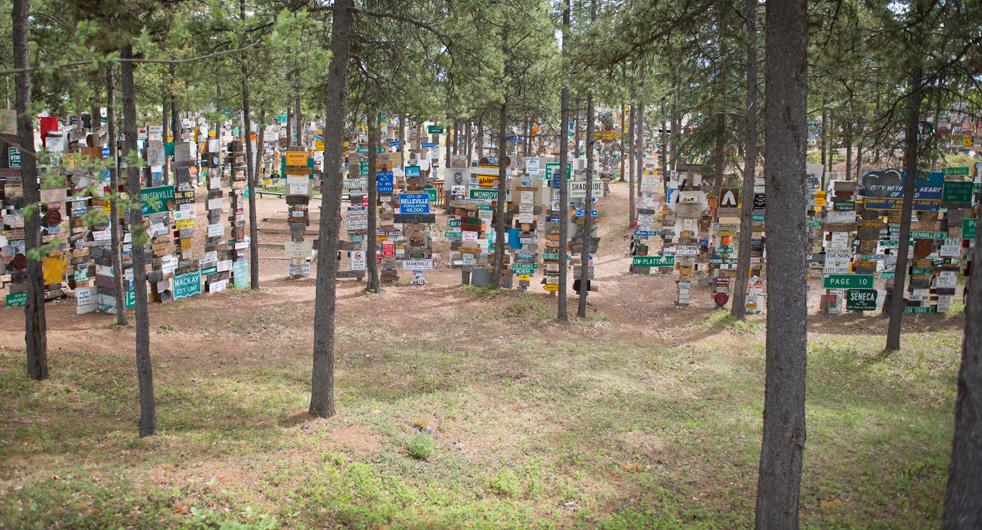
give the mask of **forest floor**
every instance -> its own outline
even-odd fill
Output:
[[[337,330],[337,416],[327,420],[308,417],[315,280],[286,280],[287,262],[263,249],[260,291],[233,290],[150,307],[158,436],[137,438],[138,395],[131,328],[113,326],[110,314],[76,315],[73,300],[47,304],[50,380],[36,384],[24,374],[23,312],[18,308],[0,308],[0,529],[39,528],[748,528],[753,520],[763,401],[765,317],[757,314],[740,323],[712,308],[708,286],[694,287],[691,309],[674,309],[675,284],[671,275],[628,275],[627,186],[615,182],[611,196],[598,202],[601,242],[586,319],[575,318],[577,297],[570,295],[570,323],[556,322],[556,299],[543,292],[535,277],[529,293],[459,287],[460,272],[446,268],[448,242],[442,237],[443,215],[435,245],[439,269],[426,274],[426,286],[410,286],[407,279],[366,296],[359,280],[339,280]],[[902,351],[884,354],[886,319],[876,312],[828,317],[817,312],[820,281],[812,279],[809,324],[807,438],[801,496],[801,526],[813,529],[935,528],[939,525],[952,433],[954,397],[964,322],[960,303],[948,314],[905,317]],[[260,199],[260,217],[286,212],[282,199]]]

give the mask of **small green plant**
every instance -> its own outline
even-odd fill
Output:
[[[471,295],[483,298],[494,298],[503,292],[499,289],[495,289],[492,285],[481,286],[465,285],[461,287]]]
[[[191,507],[191,513],[195,520],[192,524],[194,528],[209,530],[213,529],[226,530],[273,530],[279,527],[277,520],[268,514],[260,514],[254,511],[251,507],[247,506],[240,515],[245,522],[226,518],[221,512],[214,510],[207,510]]]
[[[519,492],[520,486],[519,480],[516,474],[510,468],[500,472],[491,479],[489,484],[491,489],[503,495],[511,497],[515,496]]]
[[[428,460],[432,453],[434,448],[434,442],[431,435],[421,432],[409,436],[407,440],[407,450],[411,457],[421,460]]]

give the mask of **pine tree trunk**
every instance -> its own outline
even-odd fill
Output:
[[[242,77],[242,95],[244,130],[243,136],[246,149],[246,176],[249,196],[248,200],[249,208],[250,248],[250,287],[254,290],[259,290],[258,275],[259,260],[258,255],[258,228],[256,206],[256,173],[259,160],[253,161],[253,148],[251,139],[252,119],[251,121],[250,96],[248,81],[247,56],[244,51],[240,66]],[[245,22],[246,16],[244,0],[240,0],[239,4],[241,21]],[[176,112],[174,124],[179,127]],[[175,145],[178,140],[178,133],[175,133]]]
[[[168,132],[169,126],[168,122],[170,102],[170,97],[165,90],[162,96],[162,115],[161,124],[163,132],[163,136],[162,140],[165,147],[168,142]],[[162,170],[162,185],[170,185],[170,167],[169,160],[165,155]],[[148,181],[150,186],[153,186],[152,177],[152,167],[151,170],[151,176]]]
[[[477,127],[478,129],[477,144],[477,148],[478,154],[476,158],[480,159],[484,157],[484,127],[483,118],[484,118],[483,113],[479,119]]]
[[[666,128],[666,122],[664,118],[664,113],[666,110],[664,103],[661,108],[663,115],[661,123],[661,143],[660,148],[661,162],[659,170],[662,179],[664,196],[667,200],[668,194],[668,179],[667,148],[668,138]]]
[[[807,123],[807,27],[806,0],[766,0],[766,51],[765,172],[767,191],[766,214],[769,226],[775,227],[768,239],[768,279],[765,388],[762,443],[757,490],[755,529],[797,530],[803,452],[806,438],[805,421],[805,388],[807,335],[806,272],[806,253],[805,182]]]
[[[499,145],[498,154],[499,170],[498,195],[495,207],[496,222],[495,231],[494,276],[492,285],[496,289],[500,289],[503,271],[503,261],[505,241],[505,209],[507,166],[506,162],[507,156],[506,126],[507,122],[507,93],[500,107],[499,131],[498,138]]]
[[[140,167],[130,165],[127,169],[127,191],[131,200],[136,201],[135,207],[130,208],[130,230],[132,237],[133,276],[135,297],[135,350],[140,396],[141,413],[139,423],[139,437],[156,435],[156,416],[153,386],[153,375],[150,354],[149,321],[147,297],[147,282],[145,250],[148,242],[148,237],[140,204]],[[125,146],[127,155],[137,152],[137,123],[134,82],[134,62],[123,62],[121,66],[121,83],[123,98]],[[132,58],[132,46],[126,45],[121,51],[121,56],[125,59]],[[126,293],[118,293],[120,297]]]
[[[578,101],[574,101],[573,106],[573,119],[574,123],[573,127],[574,133],[574,148],[573,155],[574,159],[579,157],[580,153],[580,146],[579,127],[580,121]]]
[[[853,145],[852,143],[853,137],[851,123],[847,129],[845,140],[846,161],[845,176],[845,180],[852,180]]]
[[[288,106],[287,111],[286,134],[288,145],[293,146],[293,125],[292,110]]]
[[[626,140],[630,152],[629,177],[629,212],[628,227],[634,227],[637,216],[636,209],[635,167],[637,162],[637,153],[635,147],[635,131],[636,109],[633,103],[635,96],[635,90],[632,82],[631,91],[631,96],[632,104],[630,110],[628,133]]]
[[[381,115],[372,115],[369,120],[368,141],[368,159],[369,173],[367,178],[368,226],[368,232],[366,240],[366,263],[367,269],[366,292],[377,292],[381,291],[377,260],[377,218],[378,206],[377,183],[377,149],[379,142],[379,124],[381,119]]]
[[[41,261],[27,258],[27,290],[28,296],[25,306],[25,337],[27,373],[32,379],[43,380],[49,377],[47,361],[44,281]],[[40,205],[40,196],[32,117],[27,114],[32,96],[31,76],[29,70],[16,73],[15,82],[18,139],[21,147],[21,175],[25,205]],[[29,0],[14,0],[12,8],[14,67],[20,69],[29,67]],[[31,215],[26,216],[24,229],[27,255],[40,247],[40,210],[35,210]]]
[[[581,240],[582,246],[580,265],[580,286],[577,315],[581,318],[585,318],[589,288],[590,248],[592,221],[591,211],[593,207],[592,200],[592,190],[594,159],[594,104],[592,91],[586,96],[586,137],[585,141],[586,155],[586,169],[585,173],[586,187],[586,196],[584,204],[584,220],[583,231]]]
[[[624,148],[623,138],[619,143],[620,158],[619,179],[623,183],[626,179],[625,171],[626,157],[626,152]],[[625,131],[626,119],[627,105],[621,104],[620,134],[623,135]]]
[[[719,112],[716,117],[716,125],[714,143],[714,179],[715,179],[713,191],[718,201],[720,197],[720,192],[723,184],[725,160],[724,149],[723,145],[725,136],[725,116]]]
[[[569,120],[569,94],[568,87],[564,86],[561,93],[561,124],[559,146],[559,214],[559,267],[558,290],[558,319],[563,322],[568,322],[567,296],[568,280],[567,268],[569,209],[567,167],[569,163],[569,144],[568,140]],[[566,1],[565,16],[568,21],[569,13],[568,1]]]
[[[300,87],[300,82],[299,71],[296,80],[297,78],[297,92],[295,102],[295,111],[294,113],[296,121],[296,132],[297,138],[296,145],[303,147],[303,120],[301,108]]]
[[[635,133],[635,153],[637,157],[636,176],[634,185],[636,194],[640,194],[641,181],[644,169],[644,161],[645,149],[643,130],[644,107],[640,95],[637,104],[637,111]],[[642,75],[642,87],[643,85],[643,77]]]
[[[982,528],[982,426],[982,238],[977,234],[970,277],[966,285],[968,293],[965,311],[965,332],[963,342],[962,360],[958,377],[955,410],[955,422],[948,482],[945,496],[943,526],[945,530],[965,530]]]
[[[258,225],[256,203],[256,188],[260,187],[265,148],[264,144],[265,140],[266,114],[265,103],[261,103],[260,115],[258,125],[258,135],[256,161],[251,174],[251,185],[249,205],[250,211],[250,283],[251,289],[259,289],[259,270]]]
[[[905,304],[904,298],[908,261],[911,221],[918,158],[918,125],[922,96],[922,70],[919,64],[909,72],[911,91],[907,97],[907,119],[905,135],[904,170],[905,168],[904,193],[900,224],[900,230],[894,281],[892,291],[886,345],[887,350],[899,350],[902,321]]]
[[[399,150],[402,159],[402,164],[405,165],[405,143],[406,121],[406,114],[402,112],[399,116],[399,126],[398,130]]]
[[[746,298],[750,265],[750,251],[752,236],[753,193],[758,149],[757,142],[757,55],[756,45],[758,0],[744,0],[744,15],[747,37],[745,136],[745,165],[741,196],[742,200],[741,207],[736,279],[733,299],[731,303],[731,315],[735,318],[741,320],[745,319],[746,309]]]
[[[354,5],[352,0],[338,0],[334,3],[331,44],[332,58],[329,69],[324,134],[325,151],[322,184],[322,201],[319,231],[315,308],[311,403],[309,409],[310,416],[331,417],[335,415],[334,385],[336,284],[338,243],[340,231],[340,219],[344,130],[348,90],[348,68]]]
[[[120,220],[119,203],[119,170],[115,107],[115,66],[111,64],[107,70],[106,84],[107,102],[107,121],[111,163],[109,168],[110,174],[110,185],[111,191],[109,197],[110,206],[111,262],[116,298],[116,319],[117,325],[126,326],[128,321],[123,293],[129,291],[123,289],[123,273],[121,263]]]
[[[827,165],[827,161],[829,132],[829,115],[827,107],[829,103],[827,99],[823,100],[822,119],[821,150],[821,163],[823,167],[823,173],[822,180],[824,183],[824,173],[830,170],[829,165]],[[823,190],[825,189],[823,184]]]
[[[559,221],[559,264],[557,317],[560,322],[568,322],[567,296],[568,280],[567,267],[569,212],[567,167],[569,163],[568,149],[569,147],[568,134],[570,122],[569,109],[570,100],[568,87],[564,84],[561,91],[561,121],[559,139]],[[570,24],[571,0],[563,0],[563,21],[561,42],[565,43],[565,33]],[[561,54],[565,55],[564,44]]]

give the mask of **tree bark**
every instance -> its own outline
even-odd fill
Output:
[[[295,102],[295,111],[294,113],[296,121],[296,132],[297,138],[296,145],[303,147],[303,137],[302,135],[304,130],[303,125],[303,119],[301,109],[300,86],[300,81],[299,70],[296,78],[297,82],[297,90]]]
[[[250,286],[254,291],[259,289],[259,279],[258,228],[256,206],[256,176],[258,163],[253,163],[253,150],[251,138],[252,123],[250,105],[250,95],[248,83],[247,55],[243,51],[242,60],[240,65],[242,77],[242,95],[244,130],[243,134],[246,150],[246,174],[248,191],[250,242]],[[244,0],[239,0],[241,21],[245,22],[246,16]],[[179,127],[179,121],[175,113],[174,125]],[[175,133],[175,145],[178,140],[179,133]]]
[[[574,159],[579,157],[580,153],[580,146],[579,129],[580,119],[578,101],[574,101],[573,106],[573,116],[574,123],[573,127],[574,133],[574,150],[573,155]]]
[[[139,423],[139,437],[156,435],[156,415],[154,399],[152,363],[150,357],[149,319],[147,297],[147,282],[145,250],[148,239],[140,202],[141,184],[139,167],[132,165],[127,167],[127,191],[131,200],[135,202],[135,206],[130,208],[130,231],[132,235],[132,244],[133,274],[135,301],[135,350],[140,396],[141,413]],[[134,62],[123,62],[121,66],[121,82],[123,98],[125,147],[127,155],[137,152],[137,123],[134,82]],[[125,59],[132,58],[132,46],[126,45],[121,51],[121,56]],[[126,293],[118,293],[120,297]]]
[[[909,248],[911,217],[913,209],[913,202],[917,172],[918,150],[918,125],[922,96],[922,70],[919,63],[910,72],[910,80],[911,92],[907,95],[906,107],[907,119],[905,137],[904,167],[905,171],[904,186],[904,194],[901,214],[899,239],[893,287],[891,291],[891,302],[886,344],[886,350],[900,350],[900,338],[903,314],[905,303],[904,299]]]
[[[640,95],[637,102],[637,111],[635,133],[635,154],[637,157],[637,164],[635,168],[637,175],[634,182],[635,193],[640,195],[640,189],[644,168],[644,162],[645,148],[643,130],[644,107]],[[642,77],[642,87],[643,85],[643,75]]]
[[[367,198],[368,232],[366,240],[366,265],[367,269],[366,292],[377,292],[381,291],[377,260],[377,216],[378,206],[377,183],[377,149],[379,142],[379,124],[382,117],[377,114],[370,117],[368,133],[368,159],[369,173],[367,179]]]
[[[847,126],[845,140],[846,161],[845,176],[845,180],[852,180],[853,154],[853,135],[852,131],[853,127],[851,123]]]
[[[766,38],[765,36],[767,102],[765,114],[765,172],[768,194],[766,213],[771,230],[769,239],[765,390],[762,443],[757,492],[755,529],[797,530],[803,449],[806,441],[805,419],[805,388],[807,335],[806,272],[807,231],[804,205],[807,131],[807,27],[806,0],[766,0]]]
[[[584,203],[584,222],[581,242],[583,246],[581,254],[580,267],[580,288],[578,302],[578,315],[581,319],[586,317],[587,298],[589,291],[590,246],[592,222],[592,190],[594,159],[594,104],[592,91],[586,96],[586,136],[585,140],[586,156],[586,168],[585,172],[586,188],[586,195]]]
[[[15,82],[18,139],[21,147],[21,175],[25,204],[38,207],[25,220],[25,245],[28,256],[40,246],[40,193],[33,130],[33,117],[28,114],[28,107],[31,103],[32,91],[30,72],[26,70],[16,73]],[[26,366],[28,376],[36,380],[48,379],[44,280],[41,261],[28,257],[26,267],[28,296],[25,306],[25,338]],[[17,70],[29,67],[29,0],[14,0],[12,9],[14,66]]]
[[[399,126],[398,130],[399,150],[402,159],[402,165],[405,165],[405,142],[406,120],[406,114],[402,112],[399,116]]]
[[[625,171],[626,157],[626,153],[624,147],[623,138],[619,143],[620,160],[619,175],[619,180],[623,183],[626,179]],[[627,111],[627,105],[621,104],[620,134],[623,136],[625,129],[625,115]]]
[[[503,262],[505,239],[505,209],[507,166],[506,162],[507,156],[507,140],[506,136],[507,114],[507,92],[500,108],[499,130],[498,139],[499,147],[498,151],[499,177],[497,188],[498,194],[495,209],[496,220],[495,233],[494,276],[492,285],[496,289],[500,289],[503,270]],[[507,75],[507,63],[506,65],[506,77]]]
[[[944,506],[943,525],[944,530],[968,530],[982,527],[982,478],[982,411],[982,238],[977,234],[970,277],[966,286],[968,292],[965,310],[965,332],[963,342],[962,360],[958,377],[955,410],[955,422],[950,466]]]
[[[569,123],[569,87],[563,86],[561,93],[561,124],[559,146],[559,212],[559,266],[558,289],[558,319],[563,322],[568,322],[567,296],[568,282],[568,262],[567,258],[568,248],[568,242],[569,210],[567,166],[569,165],[569,143],[568,139]],[[564,3],[564,26],[569,26],[569,0]]]
[[[756,48],[758,0],[744,0],[744,15],[747,37],[746,48],[746,100],[745,123],[745,162],[741,196],[740,230],[738,244],[737,269],[733,300],[731,304],[731,315],[735,318],[741,320],[745,319],[746,309],[746,298],[750,265],[750,251],[752,236],[753,189],[756,172],[757,152],[757,52]]]
[[[715,180],[713,189],[718,201],[720,197],[720,191],[723,184],[725,160],[723,143],[725,136],[725,116],[721,113],[716,115],[716,124],[714,144],[715,144],[714,176]]]
[[[631,99],[632,103],[630,111],[627,139],[625,139],[628,145],[630,153],[629,174],[629,212],[628,227],[634,227],[637,216],[636,208],[635,168],[637,161],[637,153],[635,147],[635,132],[636,108],[633,103],[635,96],[635,89],[632,81],[631,90]]]
[[[250,199],[249,203],[250,213],[250,284],[252,289],[259,289],[259,263],[258,240],[258,225],[256,203],[256,188],[260,186],[261,170],[264,165],[263,161],[265,148],[264,144],[265,140],[266,116],[265,103],[261,103],[260,117],[258,124],[258,135],[256,161],[252,172],[251,181]]]
[[[119,201],[119,170],[115,107],[115,65],[108,65],[106,81],[107,105],[107,121],[110,155],[112,161],[109,168],[110,174],[110,189],[109,200],[110,206],[111,262],[116,298],[116,319],[117,325],[126,326],[128,321],[123,294],[129,289],[123,290],[123,274],[121,262],[120,222]]]
[[[477,158],[480,159],[484,157],[484,133],[483,112],[479,119],[477,127],[478,128],[477,145],[478,154]]]
[[[166,88],[162,96],[162,115],[161,124],[163,132],[163,136],[162,141],[165,146],[168,141],[168,132],[169,126],[168,121],[170,105],[170,97]],[[162,185],[170,185],[170,167],[169,160],[165,155],[162,170]],[[152,186],[152,168],[151,171],[151,177],[148,185]]]
[[[663,104],[661,108],[663,115],[661,122],[661,136],[660,154],[661,156],[660,173],[662,179],[664,196],[667,201],[668,191],[668,178],[667,149],[668,137],[666,129],[666,123],[664,113],[666,109],[666,105]]]
[[[288,143],[288,145],[293,146],[293,127],[292,120],[293,122],[292,114],[292,110],[288,106],[287,111],[286,132],[286,136]]]
[[[322,208],[319,226],[318,256],[316,286],[314,337],[311,400],[308,414],[320,417],[332,417],[335,413],[334,385],[336,281],[338,244],[340,229],[340,207],[342,180],[343,145],[348,91],[348,69],[354,5],[352,0],[338,0],[334,3],[331,44],[332,58],[329,69],[324,134],[325,151],[322,184]]]
[[[823,100],[822,117],[821,151],[821,163],[823,167],[823,176],[822,180],[824,181],[824,172],[828,171],[829,167],[826,165],[827,161],[828,145],[829,121],[829,115],[827,107],[829,103],[827,99]],[[824,190],[824,185],[822,189]]]

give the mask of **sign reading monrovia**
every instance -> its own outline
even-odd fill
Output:
[[[489,189],[488,190],[480,189],[471,189],[468,196],[472,199],[497,200],[498,195],[498,191]]]

